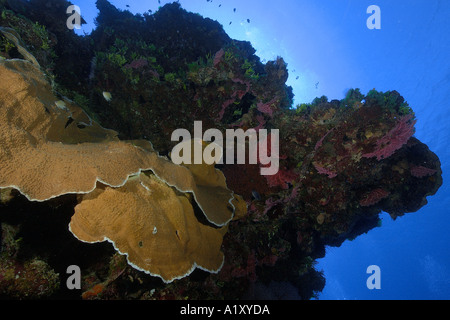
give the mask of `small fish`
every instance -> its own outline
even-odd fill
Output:
[[[65,110],[67,109],[66,106],[65,102],[61,100],[59,100],[55,102],[55,105],[59,108]]]
[[[234,7],[233,12],[236,12],[236,8],[235,9]]]
[[[297,76],[296,79],[297,81],[299,78],[299,76]]]
[[[233,23],[230,21],[229,24],[230,25]]]
[[[125,6],[129,8],[130,7],[128,4]]]
[[[318,81],[315,85],[315,88],[318,89],[319,82]]]
[[[220,7],[223,5],[219,4],[219,8]]]
[[[109,102],[110,100],[111,102],[112,96],[110,92],[105,92],[104,90],[103,94],[103,98],[104,96],[105,100]]]
[[[261,196],[260,195],[256,190],[252,190],[252,196],[253,196],[255,200],[259,201],[261,200]]]
[[[247,19],[247,22],[250,23],[250,19]]]

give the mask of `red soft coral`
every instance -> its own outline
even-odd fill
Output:
[[[376,146],[374,151],[369,153],[363,154],[362,157],[366,158],[377,157],[377,161],[387,158],[393,154],[397,150],[401,148],[409,139],[414,133],[414,126],[417,120],[411,121],[412,115],[408,115],[401,117],[395,127],[391,129],[388,133],[377,141]]]
[[[371,191],[365,195],[363,197],[359,202],[360,205],[364,207],[373,205],[377,203],[388,196],[391,193],[381,188],[378,188]]]
[[[266,175],[265,177],[270,188],[271,187],[275,187],[279,186],[284,189],[288,189],[289,186],[288,183],[292,183],[297,177],[297,175],[291,170],[287,170],[286,168],[282,169],[280,168],[276,174],[274,175]]]
[[[337,176],[337,173],[334,172],[329,169],[323,167],[314,162],[313,164],[315,168],[318,172],[320,174],[324,174],[328,175],[328,178],[333,178]]]
[[[276,98],[275,98],[270,101],[264,104],[265,103],[259,102],[257,105],[257,110],[261,112],[268,115],[270,117],[274,116],[273,115],[273,111],[272,107],[276,102]]]
[[[216,52],[214,57],[213,62],[214,67],[215,67],[221,62],[223,57],[225,53],[226,52],[222,49],[220,49],[220,50]]]
[[[411,175],[415,177],[420,178],[427,176],[430,176],[436,173],[437,171],[434,169],[427,168],[422,166],[412,166],[410,170]]]

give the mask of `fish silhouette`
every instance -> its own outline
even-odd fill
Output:
[[[255,200],[259,201],[261,200],[261,196],[260,195],[256,190],[252,190],[252,195]]]

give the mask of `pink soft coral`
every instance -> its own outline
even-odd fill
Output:
[[[387,158],[393,154],[394,152],[402,147],[414,133],[414,126],[417,120],[411,121],[412,115],[407,115],[402,117],[401,117],[395,127],[391,129],[388,133],[377,141],[376,146],[374,151],[369,153],[363,154],[362,157],[366,158],[377,157],[377,161]]]
[[[391,193],[381,188],[378,188],[371,191],[365,195],[363,197],[359,202],[360,205],[364,207],[373,205],[377,203],[388,196]]]
[[[278,172],[274,175],[266,175],[265,177],[270,188],[271,187],[275,187],[279,186],[284,189],[288,189],[289,186],[288,183],[292,183],[297,177],[297,175],[291,170],[287,170],[286,168],[282,169],[280,168]]]
[[[257,105],[257,110],[261,112],[268,115],[270,117],[274,116],[273,115],[273,111],[272,106],[275,102],[276,104],[276,98],[275,98],[270,101],[264,104],[265,103],[259,102]]]
[[[215,67],[221,62],[225,52],[223,51],[225,50],[221,49],[220,50],[216,52],[214,57],[213,62],[214,67]]]
[[[412,166],[410,170],[411,175],[415,177],[420,178],[427,176],[430,176],[436,173],[437,171],[434,169],[427,168],[422,166]]]
[[[333,178],[337,176],[338,175],[334,172],[328,169],[321,166],[314,162],[313,164],[315,168],[318,172],[320,174],[324,174],[328,175],[328,178]]]

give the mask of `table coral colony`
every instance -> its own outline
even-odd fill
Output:
[[[288,77],[287,65],[281,57],[262,64],[250,43],[231,39],[217,22],[186,11],[177,3],[167,4],[154,13],[136,15],[117,9],[106,0],[98,0],[97,28],[89,35],[79,37],[66,28],[65,0],[45,1],[47,10],[42,10],[42,0],[1,1],[0,75],[3,80],[0,84],[0,163],[1,214],[0,297],[16,298],[151,299],[236,299],[248,297],[259,287],[293,289],[298,298],[309,299],[324,289],[324,275],[315,269],[315,259],[325,256],[325,245],[336,246],[379,225],[379,215],[382,210],[389,213],[393,219],[421,208],[442,183],[439,158],[414,136],[415,114],[397,91],[361,93],[359,89],[350,89],[343,100],[330,100],[322,96],[307,104],[292,106],[292,89],[285,84]],[[266,165],[258,158],[255,164],[176,164],[171,161],[171,151],[178,142],[170,139],[175,129],[185,128],[192,133],[195,121],[201,121],[204,130],[217,129],[224,133],[229,129],[279,130],[279,171],[274,175],[260,175]],[[81,290],[68,290],[65,284],[67,267],[74,264],[81,268]],[[264,152],[274,155],[268,134]]]

